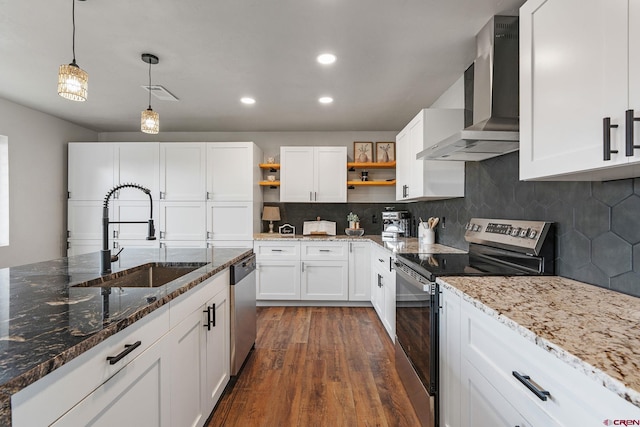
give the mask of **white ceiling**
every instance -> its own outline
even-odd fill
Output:
[[[148,93],[140,87],[148,82],[148,67],[139,57],[146,52],[159,56],[160,64],[152,66],[152,83],[162,85],[179,98],[179,102],[160,101],[152,97],[152,106],[161,116],[161,131],[291,131],[400,130],[420,109],[428,106],[459,78],[475,56],[474,36],[492,15],[507,12],[515,13],[524,0],[89,0],[76,2],[76,58],[79,66],[89,73],[89,96],[85,103],[67,101],[56,94],[58,65],[71,62],[71,0],[0,0],[0,97],[102,132],[138,131],[140,111],[148,106]],[[339,59],[331,66],[322,66],[314,60],[322,52],[333,52]],[[332,105],[320,105],[317,98],[328,94],[336,100]],[[238,101],[243,96],[254,96],[258,103],[249,107]]]

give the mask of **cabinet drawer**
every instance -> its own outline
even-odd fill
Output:
[[[371,260],[373,266],[378,266],[387,273],[395,273],[393,269],[393,261],[396,259],[393,253],[385,249],[374,243],[372,243]]]
[[[309,243],[303,242],[301,246],[301,260],[348,260],[348,242],[317,242]]]
[[[547,414],[563,424],[570,425],[594,425],[610,418],[640,419],[640,409],[620,397],[583,373],[525,338],[518,333],[464,301],[462,313],[462,356],[479,371],[524,415],[534,418],[542,413]],[[547,400],[542,400],[522,382],[515,377],[514,372],[527,377],[541,389],[548,392]]]
[[[167,304],[144,317],[127,328],[108,338],[96,346],[12,396],[12,423],[13,427],[24,426],[49,425],[99,386],[117,373],[166,333],[169,329],[169,312]],[[106,358],[118,355],[125,350],[125,345],[135,344],[139,340],[141,344],[118,362],[112,365]]]
[[[278,241],[263,242],[257,241],[254,244],[254,250],[258,261],[271,260],[300,260],[300,241],[294,241],[286,242]]]

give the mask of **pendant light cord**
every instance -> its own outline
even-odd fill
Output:
[[[151,110],[151,64],[152,61],[150,59],[149,64],[149,84],[148,88],[149,96],[149,110]]]
[[[76,30],[75,21],[75,0],[72,0],[72,29],[73,27],[72,34],[72,47],[73,59],[72,63],[76,65],[75,50],[75,34]]]

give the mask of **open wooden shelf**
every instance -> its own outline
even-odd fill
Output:
[[[396,184],[396,180],[394,179],[391,181],[385,181],[387,180],[381,181],[347,181],[347,186],[354,186],[352,187],[359,186],[393,186]]]
[[[348,169],[396,169],[396,161],[390,162],[368,162],[364,163],[358,162],[348,162],[347,165]]]
[[[276,187],[280,186],[280,181],[260,181],[259,184],[261,186],[272,187]]]
[[[275,171],[280,169],[280,164],[272,164],[260,163],[259,166],[260,169]]]

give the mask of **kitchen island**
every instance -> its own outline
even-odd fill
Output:
[[[192,263],[197,269],[162,286],[142,288],[112,288],[110,293],[104,292],[102,287],[79,287],[74,285],[100,277],[99,253],[94,253],[4,269],[0,269],[0,425],[11,425],[11,396],[119,332],[207,280],[251,253],[251,249],[236,248],[230,249],[177,249],[162,248],[158,249],[128,249],[120,255],[120,261],[112,265],[113,275],[124,275],[123,271],[135,266],[151,262]]]

